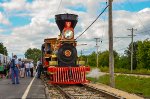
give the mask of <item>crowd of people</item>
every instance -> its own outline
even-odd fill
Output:
[[[20,76],[21,78],[28,77],[33,77],[33,74],[34,66],[33,62],[21,62],[21,58],[18,62],[19,66]]]
[[[34,77],[34,70],[36,69],[37,72],[35,76],[38,78],[40,78],[40,77],[42,70],[42,64],[39,58],[39,62],[38,60],[37,65],[35,65],[34,66],[33,61],[22,61],[21,59],[17,59],[17,57],[15,54],[12,59],[6,66],[2,66],[1,62],[0,65],[0,77],[2,78],[4,77],[13,79],[12,80],[12,84],[19,84],[20,82],[19,83],[19,78],[30,77]]]

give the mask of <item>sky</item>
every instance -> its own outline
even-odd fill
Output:
[[[78,22],[75,28],[75,38],[79,35],[90,25],[107,5],[107,0],[0,0],[0,40],[7,48],[10,57],[11,53],[16,54],[19,58],[24,58],[24,54],[28,48],[38,48],[40,49],[43,42],[45,38],[57,37],[60,32],[55,22],[55,15],[58,14],[70,13],[78,15]],[[118,37],[129,37],[132,31],[126,30],[131,28],[138,29],[133,33],[135,34],[134,41],[142,40],[142,41],[150,37],[150,0],[113,0],[113,29],[114,45],[113,47],[121,56],[127,48],[131,41],[131,38],[115,38]],[[95,51],[96,51],[94,38],[98,37],[103,42],[99,42],[99,51],[103,51],[108,50],[108,45],[109,47],[108,40],[108,8],[93,25],[78,39],[77,38],[78,44],[77,49],[80,56],[81,50],[83,50],[83,54],[87,55]],[[88,44],[82,47],[81,44]]]

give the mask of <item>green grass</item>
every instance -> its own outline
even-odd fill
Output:
[[[150,78],[143,78],[131,76],[119,75],[117,76],[115,76],[115,86],[116,88],[130,93],[134,93],[139,95],[143,95],[141,96],[146,97],[150,98]],[[109,85],[109,75],[103,75],[105,76],[101,76],[96,82],[102,83],[108,85]],[[88,78],[92,81],[94,81],[94,78]]]
[[[134,72],[132,73],[139,74],[150,74],[150,70],[144,69],[137,69],[132,71]],[[120,68],[116,68],[114,69],[115,73],[130,73],[132,72],[128,69]],[[106,66],[104,67],[99,67],[102,72],[109,72],[109,68]],[[92,68],[93,68],[93,67],[92,66]]]

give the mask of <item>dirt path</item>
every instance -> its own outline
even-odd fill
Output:
[[[114,73],[117,75],[122,75],[133,76],[146,78],[150,78],[150,75],[146,75],[134,74],[128,74],[118,73]]]
[[[117,75],[123,75],[132,76],[145,78],[150,78],[150,75],[145,75],[135,74],[131,74],[119,73],[114,73]],[[108,74],[110,73],[102,72],[103,76],[104,74]]]

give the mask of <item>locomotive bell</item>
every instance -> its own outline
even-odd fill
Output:
[[[74,29],[77,23],[78,19],[78,15],[72,14],[67,14],[69,13],[65,14],[61,14],[55,15],[55,19],[58,27],[59,27],[60,32],[62,33],[63,30],[67,21],[70,22],[71,22],[71,27]]]

